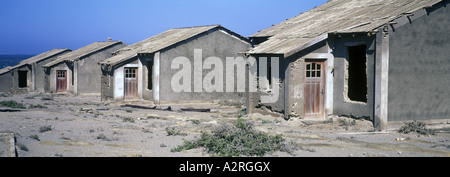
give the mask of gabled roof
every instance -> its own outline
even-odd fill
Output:
[[[105,60],[100,64],[111,65],[116,65],[142,53],[154,53],[162,50],[187,40],[196,36],[214,29],[222,29],[234,35],[243,39],[245,38],[241,36],[226,29],[220,25],[210,25],[208,26],[203,26],[182,28],[170,29],[164,32],[144,40],[118,50],[119,51],[114,52],[114,56]]]
[[[11,69],[19,68],[20,67],[29,64],[35,63],[51,57],[53,57],[59,54],[69,51],[72,51],[69,49],[53,49],[51,50],[38,55],[32,57],[24,60],[22,61],[17,65],[12,67]]]
[[[1,75],[10,71],[12,67],[8,66],[7,67],[0,69],[0,75]]]
[[[267,41],[263,42],[247,53],[252,54],[283,54],[287,57],[304,46],[320,38],[326,38],[327,34],[338,33],[347,33],[370,32],[406,14],[411,13],[424,8],[433,6],[443,0],[331,0],[326,3],[311,10],[273,26],[252,35],[251,37],[270,37]]]
[[[46,67],[50,67],[54,65],[58,64],[65,61],[72,62],[79,59],[98,51],[109,47],[123,42],[120,41],[109,41],[105,42],[96,42],[89,45],[76,50],[58,57],[57,59],[43,66]]]

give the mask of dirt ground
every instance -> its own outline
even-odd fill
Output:
[[[436,135],[426,136],[420,136],[416,134],[400,134],[395,130],[400,126],[394,126],[386,132],[374,132],[372,122],[365,120],[360,120],[343,117],[331,116],[323,120],[312,120],[292,119],[287,121],[277,114],[267,114],[257,113],[245,116],[241,115],[243,107],[233,102],[220,102],[172,103],[157,105],[156,109],[147,109],[128,107],[124,105],[138,105],[152,108],[156,105],[148,101],[141,101],[114,103],[100,101],[100,97],[92,96],[83,96],[47,95],[36,93],[0,97],[0,101],[13,100],[26,105],[28,109],[15,109],[0,107],[0,133],[14,133],[16,138],[16,144],[18,156],[73,157],[134,157],[139,156],[148,157],[197,157],[212,156],[200,148],[179,152],[171,152],[172,148],[182,144],[184,140],[191,140],[197,138],[202,131],[208,132],[223,123],[236,121],[237,117],[242,117],[248,120],[253,121],[256,129],[271,134],[282,134],[286,139],[297,143],[300,147],[294,154],[299,157],[401,157],[406,156],[411,157],[450,156],[450,123],[444,121],[428,125],[437,131]],[[181,108],[210,109],[210,112],[197,112],[181,111]],[[265,155],[271,157],[289,157],[293,155],[281,152]],[[168,136],[167,130],[176,130],[179,134]],[[28,108],[32,105],[38,108]]]

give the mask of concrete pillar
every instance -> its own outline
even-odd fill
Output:
[[[284,119],[288,121],[291,110],[290,112],[290,103],[291,98],[289,95],[290,88],[289,90],[290,82],[290,68],[288,63],[285,72],[285,79],[283,83],[284,91]],[[284,60],[283,63],[284,65]]]
[[[388,118],[388,92],[389,60],[389,30],[388,25],[384,27],[380,28],[376,36],[376,46],[375,79],[375,88],[374,121],[374,126],[377,131],[385,131],[388,127],[387,128]]]
[[[250,81],[249,76],[249,66],[247,63],[245,69],[246,70],[245,75],[246,81],[245,86],[246,96],[245,94],[246,98],[246,113],[248,114],[252,114],[253,104],[251,104],[252,97],[252,93],[250,92],[249,85]]]
[[[246,84],[246,113],[248,114],[252,114],[255,106],[254,103],[254,94],[256,91],[256,87],[255,78],[257,77],[257,73],[256,73],[258,65],[257,67],[257,63],[256,60],[254,57],[250,56],[251,57],[247,57],[246,65],[245,69],[246,69],[245,75],[246,81],[245,86]]]
[[[160,102],[160,52],[156,52],[154,55],[153,60],[153,99],[156,104],[159,104]]]
[[[72,64],[72,75],[73,81],[70,81],[68,85],[68,86],[72,84],[72,82],[74,83],[73,86],[73,91],[74,95],[78,95],[78,81],[77,83],[78,79],[78,61],[74,61]],[[68,78],[67,80],[69,80]]]
[[[31,90],[34,91],[36,90],[36,63],[32,63],[31,68]]]

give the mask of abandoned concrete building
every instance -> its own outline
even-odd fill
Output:
[[[57,57],[70,52],[70,49],[54,49],[21,61],[18,65],[11,67],[4,68],[0,73],[0,92],[5,92],[14,94],[18,94],[27,93],[31,91],[35,91],[44,92],[44,75],[45,75],[43,66],[48,63],[54,61]]]
[[[69,93],[75,95],[100,95],[100,85],[101,73],[100,66],[98,63],[110,57],[112,52],[126,46],[126,44],[120,41],[111,41],[109,40],[105,42],[96,42],[71,52],[58,57],[57,59],[44,65],[45,71],[45,92],[58,93]]]
[[[175,92],[171,86],[171,81],[180,69],[171,69],[175,58],[182,57],[191,63],[187,65],[183,65],[183,67],[188,67],[190,71],[194,71],[196,66],[201,66],[193,60],[197,57],[201,57],[201,62],[210,57],[219,58],[224,64],[226,57],[243,57],[242,52],[248,51],[252,46],[247,39],[219,25],[212,25],[210,26],[204,26],[170,29],[162,33],[116,51],[114,56],[102,62],[101,61],[102,74],[102,100],[134,100],[138,99],[151,100],[155,102],[174,101],[205,100],[236,99],[244,98],[245,92],[239,93],[222,92],[208,93],[204,90],[197,92]],[[189,73],[184,75],[190,82],[188,83],[194,83],[195,78],[194,74]],[[203,78],[212,68],[207,69],[200,67],[203,71],[199,76]],[[225,66],[214,66],[214,69],[226,70]],[[200,56],[196,56],[195,51],[200,52]],[[220,83],[217,79],[215,83]]]
[[[246,54],[255,58],[259,62],[270,62],[271,57],[279,57],[279,80],[272,77],[270,71],[258,78],[259,80],[266,79],[279,86],[279,98],[275,103],[262,104],[259,96],[271,94],[263,90],[248,94],[248,111],[252,112],[257,107],[265,107],[282,114],[286,117],[315,118],[324,118],[328,115],[345,115],[370,119],[378,130],[386,130],[389,121],[424,120],[449,119],[450,111],[450,47],[448,31],[450,27],[450,12],[448,0],[332,0],[311,10],[254,34],[249,38],[257,45]],[[274,87],[270,84],[269,89]]]

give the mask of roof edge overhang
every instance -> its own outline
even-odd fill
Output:
[[[245,52],[242,54],[249,55],[283,55],[284,59],[285,58],[289,57],[297,53],[314,45],[321,42],[326,40],[327,38],[328,40],[328,34],[324,34],[319,36],[318,36],[314,38],[309,42],[300,46],[293,50],[287,52],[281,53],[259,53]]]
[[[116,66],[125,62],[133,58],[138,56],[141,53],[135,53],[131,55],[129,55],[126,57],[124,57],[121,61],[112,63],[104,62],[99,62],[100,65],[112,66]]]
[[[51,62],[43,66],[45,68],[49,68],[54,66],[55,65],[65,62],[74,62],[83,59],[83,58],[101,50],[103,50],[107,48],[111,47],[118,44],[126,44],[122,42],[120,40],[118,41],[112,41],[111,44],[107,45],[106,45],[95,50],[90,51],[85,53],[78,56],[76,56],[64,59],[59,61],[56,60],[54,60],[58,62]]]
[[[290,57],[291,56],[301,51],[310,47],[328,39],[328,33],[324,34],[323,34],[315,38],[309,42],[305,44],[300,46],[295,49],[288,52],[284,53],[284,58]]]

